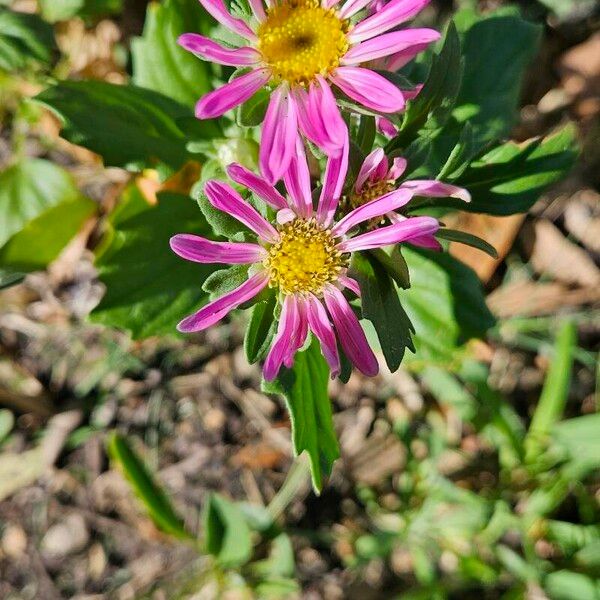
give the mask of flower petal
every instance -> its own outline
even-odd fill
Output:
[[[346,275],[341,275],[338,279],[341,285],[351,290],[356,296],[361,297],[361,291],[358,282],[354,279]]]
[[[250,190],[272,207],[277,210],[288,208],[288,204],[284,197],[271,185],[262,177],[245,168],[242,164],[232,163],[227,168],[227,173],[232,180]]]
[[[320,342],[322,353],[330,367],[332,379],[338,376],[340,372],[340,360],[337,347],[337,342],[334,331],[325,309],[319,300],[312,294],[307,297],[307,312],[308,322],[310,329]]]
[[[225,65],[234,66],[250,66],[258,63],[261,59],[261,55],[256,49],[248,47],[236,48],[228,48],[223,46],[209,38],[198,34],[190,33],[186,33],[179,37],[178,42],[183,48],[205,60]]]
[[[384,68],[389,71],[396,72],[407,64],[420,53],[427,49],[430,44],[428,41],[427,43],[417,44],[388,57],[384,61]]]
[[[289,351],[293,336],[297,326],[298,312],[296,297],[293,295],[287,295],[284,299],[276,336],[263,366],[263,373],[265,380],[272,381],[278,374]]]
[[[318,204],[317,215],[317,220],[326,227],[331,223],[336,210],[338,206],[339,201],[348,170],[349,150],[349,141],[347,136],[341,154],[328,158],[323,186]]]
[[[365,41],[352,47],[342,59],[342,64],[349,65],[358,65],[365,62],[409,51],[416,47],[419,48],[413,55],[422,50],[431,43],[441,38],[440,33],[432,29],[423,28],[421,29],[406,29],[380,35],[374,38]]]
[[[218,117],[249,99],[252,95],[266,84],[270,77],[269,69],[261,68],[237,77],[221,87],[203,96],[198,102],[196,106],[196,116],[200,119],[206,119]]]
[[[414,237],[407,241],[406,243],[416,246],[436,251],[442,251],[442,246],[438,240],[432,235],[426,235]]]
[[[332,81],[349,97],[366,107],[384,113],[396,113],[402,111],[405,106],[405,100],[402,91],[382,76],[369,69],[358,67],[337,67],[330,77]]]
[[[411,200],[412,194],[406,190],[399,189],[388,193],[365,204],[355,209],[349,213],[336,224],[332,230],[332,234],[337,237],[341,237],[354,227],[359,224],[374,218],[380,217],[405,205]]]
[[[341,8],[338,13],[340,17],[344,19],[348,19],[371,3],[374,0],[346,0],[346,1]]]
[[[358,23],[349,36],[349,40],[353,43],[360,42],[374,37],[387,31],[416,16],[423,8],[429,4],[430,0],[392,0],[373,15]]]
[[[393,159],[392,165],[388,173],[387,178],[391,180],[395,181],[404,173],[406,169],[408,164],[407,160],[401,157],[397,157]]]
[[[262,0],[249,0],[250,5],[253,13],[259,23],[262,23],[266,18],[266,12],[265,12]]]
[[[466,189],[434,180],[411,180],[402,182],[401,189],[408,189],[412,191],[413,195],[417,196],[434,197],[451,197],[459,199],[469,203],[471,199],[470,193]]]
[[[375,376],[379,370],[377,360],[366,339],[365,335],[355,314],[340,290],[329,284],[324,291],[324,299],[328,310],[333,320],[335,328],[345,353],[355,366],[364,374],[368,376]]]
[[[203,330],[216,323],[226,316],[229,312],[245,302],[253,298],[267,285],[269,280],[268,275],[265,271],[261,271],[250,278],[239,287],[214,301],[206,305],[197,312],[185,318],[178,324],[177,328],[180,332],[189,333]]]
[[[263,124],[260,149],[260,164],[262,173],[271,185],[280,180],[284,173],[288,168],[292,157],[296,149],[297,127],[297,111],[295,101],[284,86],[279,86],[272,94]]]
[[[370,153],[365,159],[362,164],[355,184],[355,191],[359,193],[364,184],[377,169],[380,164],[384,161],[387,168],[387,159],[384,150],[381,148],[377,148]]]
[[[439,228],[439,222],[435,218],[424,216],[420,217],[411,217],[401,222],[384,227],[362,234],[338,244],[337,249],[343,252],[350,252],[375,248],[407,241],[414,237],[435,233]]]
[[[378,130],[384,135],[391,138],[396,136],[398,129],[390,120],[383,117],[378,116],[376,119],[376,125]]]
[[[295,354],[304,344],[308,335],[308,324],[306,300],[301,296],[296,296],[297,313],[295,322],[294,331],[283,362],[286,367],[290,368],[293,366]]]
[[[256,42],[258,39],[256,35],[243,20],[232,16],[226,8],[223,0],[200,0],[200,3],[213,18],[230,30],[236,33],[246,39]]]
[[[319,74],[306,92],[301,86],[294,89],[294,95],[298,108],[299,127],[303,134],[329,156],[338,154],[342,150],[347,134],[347,127],[342,117],[328,82]]]
[[[179,234],[172,237],[170,241],[171,249],[182,258],[190,261],[202,263],[249,264],[260,262],[266,257],[267,253],[265,249],[257,244],[243,243],[216,242],[191,234]]]
[[[228,184],[214,180],[209,180],[205,186],[205,192],[209,200],[214,207],[229,214],[252,230],[262,239],[268,242],[275,242],[279,239],[279,235],[275,228],[247,202]]]
[[[298,215],[308,219],[311,216],[313,211],[311,187],[310,175],[303,143],[299,135],[296,142],[296,152],[292,157],[289,167],[284,174],[284,182],[292,203],[293,208]]]

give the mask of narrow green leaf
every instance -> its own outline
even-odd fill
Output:
[[[548,594],[551,600],[598,600],[600,597],[600,583],[585,575],[565,570],[561,570],[550,574],[545,578],[543,587]]]
[[[402,254],[399,246],[394,246],[390,254],[381,248],[370,250],[369,252],[385,270],[390,277],[395,281],[397,285],[403,289],[410,289],[410,274],[407,263]]]
[[[339,446],[333,425],[331,404],[328,395],[329,368],[321,353],[318,341],[313,339],[308,349],[296,354],[293,369],[283,369],[279,377],[272,383],[264,382],[263,387],[267,393],[278,393],[284,396],[291,420],[294,449],[297,456],[305,450],[309,454],[313,486],[316,493],[320,493],[323,486],[323,477],[330,474],[334,462],[339,456]]]
[[[477,236],[466,232],[445,228],[440,228],[436,234],[435,234],[437,238],[444,239],[449,241],[456,242],[470,246],[480,250],[497,260],[498,256],[496,249],[490,244]]]
[[[572,321],[566,320],[562,325],[557,335],[552,361],[548,371],[537,407],[533,416],[525,442],[527,460],[534,460],[537,456],[545,439],[549,434],[553,425],[558,422],[564,411],[568,397],[573,361],[573,354],[576,344],[576,329]]]
[[[369,154],[373,148],[373,144],[376,136],[376,128],[375,117],[363,115],[360,119],[360,122],[356,136],[355,142],[365,156]]]
[[[108,450],[111,457],[118,465],[131,485],[135,493],[142,502],[156,526],[163,531],[181,539],[193,539],[192,535],[186,531],[182,520],[177,514],[164,490],[154,479],[152,475],[143,462],[136,454],[126,438],[113,431],[108,441]]]
[[[225,568],[234,568],[242,566],[249,561],[252,555],[252,544],[250,531],[240,508],[217,493],[209,493],[203,511],[204,545],[207,552],[214,556],[221,566]]]
[[[18,284],[25,278],[25,273],[16,272],[5,270],[0,268],[0,290],[8,288]]]
[[[0,445],[9,434],[12,430],[14,426],[15,421],[13,413],[7,409],[0,409]]]
[[[387,364],[391,372],[395,372],[399,368],[407,348],[414,352],[412,337],[414,329],[400,302],[397,291],[392,280],[376,259],[368,255],[361,255],[357,253],[353,257],[351,268],[353,276],[359,283],[361,291],[362,309],[363,317],[371,321],[374,326]]]
[[[274,317],[277,303],[277,297],[275,293],[267,295],[267,299],[254,305],[245,336],[244,343],[245,354],[249,363],[253,364],[265,358],[267,354],[276,331],[277,323]]]

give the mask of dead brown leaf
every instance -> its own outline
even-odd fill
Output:
[[[572,197],[566,207],[564,212],[565,226],[568,231],[592,252],[600,253],[600,194],[591,189],[583,189]]]

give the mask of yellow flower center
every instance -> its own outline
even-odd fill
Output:
[[[330,230],[321,228],[314,219],[306,220],[298,218],[279,227],[280,241],[270,247],[264,264],[269,272],[271,287],[278,287],[283,294],[306,293],[320,294],[325,285],[335,281],[344,267],[348,264],[348,258],[336,249],[336,240]]]
[[[349,27],[347,22],[339,18],[333,9],[322,8],[317,0],[284,0],[283,3],[268,9],[266,19],[258,29],[258,47],[264,61],[271,67],[275,81],[286,81],[292,84],[308,85],[318,73],[325,76],[338,66],[349,47],[346,36]]]

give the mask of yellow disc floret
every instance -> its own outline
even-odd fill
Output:
[[[339,18],[333,9],[325,9],[315,0],[284,0],[284,2],[269,9],[265,20],[258,29],[258,47],[264,61],[271,67],[275,81],[286,81],[292,84],[308,85],[318,73],[325,76],[340,65],[340,60],[349,48],[346,35],[348,30],[347,22]]]
[[[319,295],[326,284],[336,281],[342,270],[347,264],[347,258],[336,249],[336,240],[330,230],[321,228],[314,219],[308,220],[298,218],[279,227],[280,241],[269,248],[264,264],[269,272],[271,287],[278,287],[282,293],[287,294],[310,292]]]

